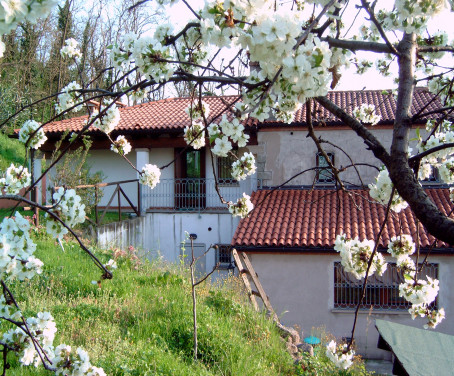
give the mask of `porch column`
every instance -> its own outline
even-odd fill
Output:
[[[139,149],[135,149],[136,153],[136,167],[140,172],[144,166],[149,163],[149,156],[150,152],[148,148],[137,148]],[[140,212],[143,213],[145,208],[146,208],[146,204],[144,201],[142,185],[139,184],[139,190],[138,194],[141,196],[140,199],[141,206],[140,208]],[[137,178],[139,178],[141,174],[137,173]],[[139,201],[139,196],[138,199]]]
[[[38,151],[34,151],[33,160],[33,167],[32,165],[33,173],[33,181],[36,181],[42,174],[42,153]],[[41,204],[42,204],[42,179],[37,185],[35,190],[36,194],[35,199],[36,203]]]

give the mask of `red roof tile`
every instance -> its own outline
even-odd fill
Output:
[[[120,131],[148,130],[157,132],[162,131],[181,130],[189,124],[189,118],[184,110],[190,105],[191,98],[173,98],[150,102],[134,106],[120,108],[121,120],[116,129]],[[383,125],[393,123],[396,104],[393,94],[385,94],[380,90],[365,90],[363,91],[340,91],[328,93],[328,98],[351,114],[355,108],[364,103],[375,104],[377,114],[381,116]],[[54,122],[44,127],[45,132],[49,134],[60,133],[67,130],[72,131],[80,131],[88,116],[82,116],[70,119]],[[227,108],[225,103],[232,104],[239,98],[235,96],[225,96],[223,97],[206,97],[202,99],[209,104],[212,114],[217,114]],[[411,114],[415,114],[425,106],[434,97],[424,88],[416,88]],[[296,112],[294,123],[289,124],[273,121],[265,121],[259,126],[278,126],[282,127],[291,126],[305,126],[305,106]],[[318,114],[317,119],[322,121],[328,125],[338,125],[342,123],[325,109],[318,105],[316,109]],[[427,112],[439,108],[440,104],[437,100],[428,106]],[[254,127],[259,124],[256,119],[249,119],[245,125]]]
[[[384,207],[371,199],[367,190],[351,190],[347,193],[342,191],[323,189],[316,190],[260,190],[253,193],[251,198],[254,204],[255,208],[249,217],[240,221],[231,244],[238,247],[277,247],[296,248],[333,248],[336,235],[345,233],[349,238],[357,237],[361,240],[368,239],[374,239],[378,232],[385,215]],[[390,238],[401,233],[410,234],[416,240],[417,222],[411,210],[407,209],[398,214],[392,212],[385,226],[380,242],[380,247],[387,247]],[[426,189],[428,194],[441,210],[445,214],[449,213],[453,206],[449,199],[449,189]],[[425,231],[419,223],[420,247],[429,247],[435,239]],[[449,248],[446,244],[440,243],[434,248]]]
[[[191,102],[190,98],[174,98],[144,103],[139,105],[120,108],[121,120],[116,130],[123,131],[146,130],[158,131],[167,130],[182,130],[186,126],[190,124],[189,118],[185,111]],[[67,130],[74,132],[82,129],[88,116],[80,116],[73,118],[51,123],[45,126],[44,130],[47,134],[52,133],[61,133]],[[217,97],[205,97],[203,100],[209,104],[211,114],[217,114],[225,110],[227,104],[234,103],[238,97],[234,96],[225,96],[221,98]]]

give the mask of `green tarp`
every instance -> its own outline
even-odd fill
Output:
[[[394,366],[394,370],[402,370],[398,374],[413,376],[454,376],[454,336],[394,323],[382,320],[376,320],[375,324],[380,336],[379,347],[392,351],[400,365]]]

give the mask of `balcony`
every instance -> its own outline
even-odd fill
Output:
[[[142,208],[146,210],[157,211],[221,211],[226,210],[225,205],[222,205],[215,187],[215,180],[212,178],[178,178],[174,179],[161,179],[160,183],[153,189],[142,185]],[[239,182],[232,179],[219,180],[218,186],[220,193],[226,201],[235,201],[242,196],[243,192],[250,195],[255,190],[259,189],[261,183],[255,178],[249,178],[243,181]]]

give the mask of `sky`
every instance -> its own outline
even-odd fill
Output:
[[[373,67],[367,73],[360,75],[356,74],[356,69],[352,66],[351,68],[342,72],[342,77],[335,90],[358,90],[365,89],[394,89],[397,85],[392,81],[398,72],[395,68],[391,77],[384,77],[377,72]],[[429,26],[432,31],[440,30],[440,26],[448,33],[451,43],[454,38],[454,30],[453,13],[449,12],[445,12],[432,20]],[[169,22],[175,25],[177,31],[187,23],[191,16],[181,3],[169,8],[168,14],[170,14]],[[342,15],[342,19],[346,25],[351,25],[357,12],[355,11]],[[353,24],[350,35],[356,33],[358,29],[363,23],[364,17],[360,15]],[[380,56],[372,53],[367,54],[360,53],[357,58],[366,58],[374,62]],[[187,0],[190,5],[195,9],[203,7],[204,1],[200,0]],[[443,62],[448,66],[454,66],[454,61],[452,58]],[[225,53],[226,58],[234,56],[235,52],[233,49]],[[394,1],[390,0],[385,0],[386,6],[391,7]]]

